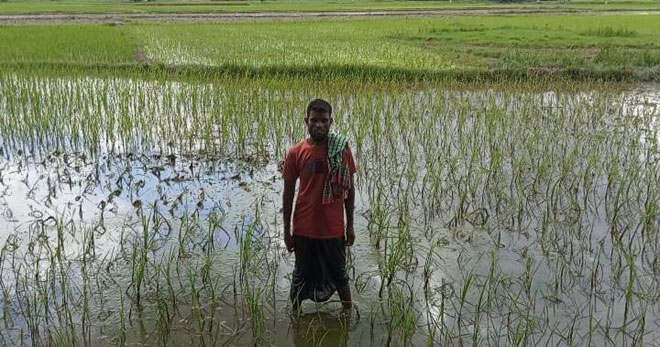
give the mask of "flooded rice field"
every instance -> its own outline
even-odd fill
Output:
[[[0,83],[0,345],[299,345],[637,345],[657,343],[660,333],[660,86],[538,89],[515,87],[445,89],[441,86],[326,86],[307,82],[267,80],[255,81],[225,80],[214,83],[162,81],[124,78],[48,77],[1,74]],[[288,148],[306,135],[302,117],[308,100],[323,96],[335,106],[335,129],[348,133],[357,162],[356,243],[349,251],[349,271],[356,308],[345,313],[336,296],[324,304],[304,302],[302,316],[293,315],[287,298],[293,262],[282,241],[280,162]]]

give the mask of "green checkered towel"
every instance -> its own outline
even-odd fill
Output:
[[[338,198],[345,198],[347,193],[351,188],[351,179],[350,170],[347,164],[342,160],[345,152],[349,150],[348,143],[348,137],[342,134],[331,132],[328,136],[328,159],[329,173],[324,184],[322,204],[330,204]]]

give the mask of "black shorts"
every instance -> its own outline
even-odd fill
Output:
[[[310,299],[317,302],[327,301],[338,288],[348,285],[349,277],[346,271],[346,250],[344,237],[332,239],[316,239],[294,235],[295,268],[293,272],[291,288],[291,300],[299,303],[306,299]]]

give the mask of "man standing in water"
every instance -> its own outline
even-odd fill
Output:
[[[285,160],[283,172],[284,185],[283,198],[284,232],[284,240],[287,250],[295,253],[295,266],[293,274],[290,294],[293,308],[297,310],[303,300],[310,299],[318,302],[327,301],[336,289],[345,309],[352,306],[348,275],[346,271],[346,246],[352,246],[355,239],[353,227],[354,195],[353,175],[356,171],[354,160],[346,136],[329,132],[332,121],[332,106],[327,102],[317,98],[309,103],[304,120],[310,136],[289,149]],[[300,182],[292,230],[291,218],[296,181],[300,177]],[[346,214],[346,225],[344,225],[344,210]]]

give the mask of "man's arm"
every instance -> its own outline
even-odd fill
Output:
[[[295,179],[291,180],[284,180],[283,201],[283,209],[284,231],[284,239],[285,245],[288,251],[293,251],[293,239],[291,233],[291,219],[295,189],[296,180]]]
[[[355,240],[355,235],[353,226],[354,214],[355,189],[353,182],[353,177],[351,174],[351,187],[346,198],[345,197],[344,202],[346,217],[346,246],[352,246]]]

